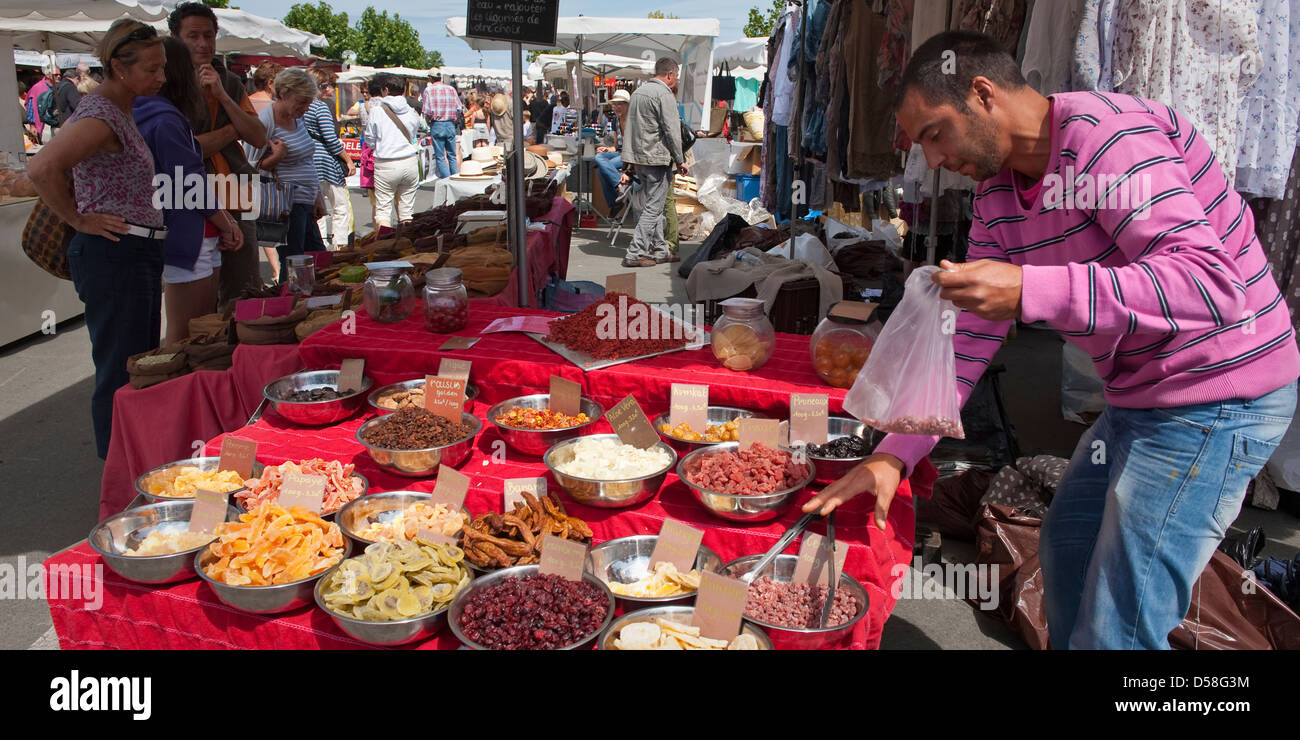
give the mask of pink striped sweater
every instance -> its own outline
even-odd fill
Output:
[[[1255,398],[1282,387],[1300,376],[1300,357],[1287,309],[1254,230],[1253,217],[1242,197],[1230,187],[1208,143],[1185,117],[1163,104],[1126,95],[1074,91],[1051,96],[1052,155],[1043,180],[1027,189],[1009,168],[981,184],[975,196],[968,260],[993,259],[1023,267],[1022,321],[1044,321],[1091,356],[1104,382],[1107,403],[1122,408],[1169,408],[1239,398]],[[962,311],[954,340],[958,389],[963,405],[1007,334],[1011,322],[989,322]],[[909,469],[932,449],[939,437],[890,434],[876,450],[900,457]]]

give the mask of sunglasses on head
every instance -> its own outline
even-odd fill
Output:
[[[128,44],[134,42],[146,41],[157,38],[157,30],[151,26],[143,25],[133,31],[116,44],[110,54],[110,58],[115,58],[123,47]]]

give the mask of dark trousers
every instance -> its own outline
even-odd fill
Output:
[[[294,204],[290,212],[289,225],[285,243],[277,246],[281,269],[280,278],[283,283],[288,276],[286,257],[293,255],[299,255],[310,252],[327,250],[319,231],[318,223],[314,216],[314,204]]]
[[[222,251],[222,263],[219,269],[219,281],[218,304],[223,306],[228,302],[237,298],[248,287],[261,287],[262,281],[259,271],[260,267],[259,249],[257,241],[256,222],[252,220],[243,220],[239,212],[232,212],[242,233],[244,246],[239,251]]]
[[[107,455],[112,423],[113,394],[129,380],[126,364],[129,357],[158,347],[161,327],[162,276],[164,253],[162,240],[125,235],[117,243],[102,237],[76,233],[70,244],[68,254],[71,276],[79,297],[85,305],[85,319],[92,344],[95,380],[91,409],[98,456],[102,459]]]

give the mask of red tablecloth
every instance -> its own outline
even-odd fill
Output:
[[[101,519],[124,509],[135,496],[133,485],[138,476],[152,467],[193,455],[195,442],[201,442],[242,425],[261,401],[264,384],[305,367],[325,367],[301,364],[296,345],[241,345],[236,349],[231,370],[218,372],[202,370],[140,391],[126,385],[115,394],[112,437],[101,483]],[[537,295],[551,274],[563,279],[567,273],[571,237],[575,216],[574,206],[563,198],[555,198],[551,211],[536,222],[546,224],[546,231],[530,231],[526,239],[531,295]],[[474,309],[518,306],[517,270],[506,289],[495,297],[473,299]],[[422,331],[421,313],[412,320],[426,342],[430,335]]]
[[[178,648],[211,647],[323,649],[358,647],[319,610],[307,607],[275,619],[239,613],[220,604],[209,589],[196,580],[159,589],[132,584],[105,570],[102,577],[103,605],[98,611],[86,611],[80,601],[50,598],[52,618],[63,647]],[[891,592],[894,566],[911,562],[914,525],[913,485],[927,493],[935,475],[928,466],[903,484],[891,508],[886,533],[870,525],[874,501],[864,496],[840,510],[836,534],[850,545],[845,568],[865,586],[870,600],[868,616],[858,623],[846,648],[878,648],[882,626],[896,602]],[[694,500],[686,486],[670,473],[658,496],[634,508],[613,510],[586,507],[564,498],[568,512],[590,522],[596,543],[628,535],[657,533],[667,516],[705,529],[704,543],[726,560],[764,551],[799,517],[798,506],[812,494],[805,494],[780,521],[743,526],[712,517]],[[359,417],[333,427],[316,430],[298,428],[270,412],[255,425],[238,429],[231,435],[258,441],[258,459],[266,464],[317,456],[354,463],[371,481],[371,490],[433,490],[434,480],[417,480],[391,475],[376,467],[353,436],[366,417]],[[510,452],[504,462],[494,461],[492,452],[502,444],[494,426],[486,424],[471,458],[460,468],[473,480],[466,504],[472,513],[501,509],[504,479],[547,474],[539,459]],[[49,559],[46,565],[63,567],[99,564],[99,559],[84,543]],[[426,649],[453,649],[458,644],[448,631],[419,646]],[[481,418],[488,405],[476,402],[472,408]],[[208,444],[210,454],[219,449],[221,437]]]
[[[198,371],[143,389],[124,386],[115,393],[112,434],[101,484],[100,518],[122,511],[135,497],[134,480],[152,467],[194,455],[196,442],[202,444],[216,435],[244,424],[260,402],[265,383],[301,369],[297,345],[238,345],[235,350],[232,367],[224,371]]]

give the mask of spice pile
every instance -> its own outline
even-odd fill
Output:
[[[563,414],[549,409],[533,409],[518,407],[513,407],[494,417],[495,423],[512,428],[535,430],[554,430],[571,428],[585,424],[591,420],[583,412],[575,416]]]
[[[461,544],[470,563],[483,568],[500,568],[539,563],[543,535],[548,534],[580,542],[588,542],[594,533],[584,521],[566,514],[561,503],[548,494],[540,499],[525,491],[524,502],[517,504],[508,514],[485,513],[478,516],[461,531]]]
[[[774,581],[769,577],[765,576],[754,581],[749,587],[745,609],[746,617],[780,627],[799,629],[819,628],[821,612],[826,599],[827,587],[823,585],[814,587],[807,583],[797,584]],[[836,588],[835,598],[827,622],[828,627],[844,625],[851,621],[859,612],[859,605],[847,588]]]
[[[395,544],[386,542],[367,545],[363,555],[345,560],[321,585],[321,599],[329,610],[343,616],[370,622],[398,621],[423,616],[445,608],[471,580],[471,573],[463,563],[464,552],[453,546],[407,542]]]
[[[687,344],[688,329],[635,298],[614,292],[577,313],[555,319],[550,322],[550,340],[576,351],[587,353],[594,359],[601,360],[642,356],[683,347]],[[624,300],[625,311],[620,311],[620,297]],[[645,315],[645,320],[637,321],[638,315]]]
[[[321,508],[321,515],[327,515],[335,512],[347,503],[359,497],[365,489],[363,479],[354,475],[355,465],[350,463],[345,465],[337,461],[327,461],[317,458],[302,461],[298,463],[289,462],[265,468],[260,478],[246,481],[247,490],[236,492],[235,499],[246,510],[252,510],[262,503],[278,501],[285,473],[295,473],[325,477],[326,483]]]
[[[663,434],[678,439],[689,441],[719,442],[738,441],[738,420],[732,420],[720,425],[709,425],[703,433],[694,431],[688,423],[682,423],[673,428],[669,423],[665,423],[660,426],[660,430]]]
[[[407,407],[387,416],[379,423],[362,434],[363,441],[375,447],[398,450],[415,450],[442,447],[466,439],[473,432],[467,425],[453,422],[419,407]]]
[[[460,618],[460,628],[467,638],[490,649],[515,650],[547,650],[567,647],[591,635],[600,629],[610,609],[609,600],[600,588],[587,581],[570,581],[560,576],[539,574],[518,578],[509,578],[468,598]]]
[[[794,487],[808,478],[809,469],[806,463],[794,462],[789,451],[769,448],[760,443],[756,443],[748,449],[741,451],[726,450],[699,457],[686,472],[687,482],[712,492],[735,495],[766,494]]]

